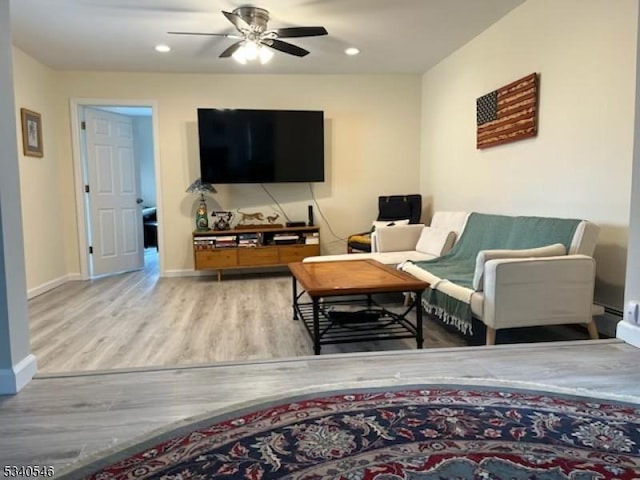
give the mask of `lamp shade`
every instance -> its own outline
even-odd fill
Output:
[[[200,178],[196,178],[186,191],[188,193],[217,193],[217,191],[212,184],[202,182]]]

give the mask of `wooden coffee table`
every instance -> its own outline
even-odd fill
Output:
[[[419,350],[423,345],[423,329],[422,310],[419,299],[429,284],[394,268],[369,259],[322,262],[295,262],[288,265],[293,277],[293,320],[302,319],[307,330],[313,340],[314,354],[319,355],[322,345],[364,341],[409,338],[415,338]],[[376,293],[413,292],[417,301],[413,302],[400,313],[395,313],[377,304],[371,296]],[[415,308],[415,325],[407,319],[407,314]],[[300,302],[301,298],[306,293],[312,302]],[[303,287],[303,292],[298,292],[298,283]]]

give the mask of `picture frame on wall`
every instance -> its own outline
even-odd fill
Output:
[[[41,114],[25,108],[21,108],[22,139],[23,141],[23,152],[25,156],[43,157],[42,123]]]

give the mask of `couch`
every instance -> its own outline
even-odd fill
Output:
[[[426,311],[467,335],[473,334],[474,318],[486,326],[486,345],[495,344],[496,331],[507,328],[563,324],[586,324],[591,338],[599,338],[592,311],[595,277],[595,263],[593,256],[599,228],[589,221],[540,217],[517,217],[483,214],[475,212],[469,214],[458,240],[450,251],[440,257],[424,260],[408,260],[399,265],[400,269],[430,283],[430,287],[421,300]]]
[[[474,212],[435,212],[430,225],[400,225],[376,230],[372,236],[372,253],[317,256],[305,258],[305,262],[344,260],[371,258],[385,264],[396,265],[400,269],[431,284],[421,300],[426,311],[465,335],[472,335],[479,322],[486,328],[485,341],[487,345],[495,344],[497,330],[508,328],[566,324],[586,324],[591,338],[599,338],[593,315],[599,311],[593,304],[595,276],[595,262],[593,258],[599,227],[586,220],[490,215]]]

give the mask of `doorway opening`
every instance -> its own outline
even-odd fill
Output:
[[[81,254],[81,275],[87,279],[143,269],[151,274],[160,275],[162,263],[162,234],[158,158],[156,106],[154,101],[132,101],[83,99],[72,101],[71,106],[75,177],[78,184],[76,202],[78,220],[78,238]]]

